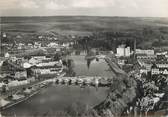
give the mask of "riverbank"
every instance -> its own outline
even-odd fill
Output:
[[[14,115],[14,113],[18,116],[42,116],[47,113],[47,115],[54,116],[58,115],[60,111],[61,112],[66,112],[70,115],[74,115],[72,117],[76,115],[76,111],[77,112],[81,114],[85,113],[85,111],[89,111],[91,109],[96,105],[106,98],[109,87],[103,88],[99,88],[97,89],[93,87],[88,87],[82,88],[78,86],[70,85],[72,86],[66,85],[58,85],[52,84],[51,86],[42,90],[36,95],[32,98],[27,101],[24,101],[24,102],[12,107],[5,110],[4,110],[2,114],[10,116],[10,115]],[[26,108],[29,107],[29,109]]]
[[[24,90],[20,90],[15,93],[15,94],[11,95],[11,97],[7,97],[3,99],[1,99],[1,103],[0,110],[4,110],[20,103],[27,100],[41,91],[43,88],[48,86],[51,82],[51,81],[55,79],[55,78],[51,79],[48,79],[37,83],[32,85],[33,86],[29,86],[29,88],[27,88]],[[14,95],[15,95],[19,98],[12,100],[14,99],[12,99]],[[66,74],[64,73],[63,73],[57,78],[62,77]],[[28,92],[24,92],[27,90],[28,90]],[[4,105],[3,103],[4,101]]]
[[[34,92],[29,95],[28,95],[21,99],[19,99],[15,101],[13,101],[13,100],[9,102],[10,103],[6,105],[1,107],[0,110],[4,110],[16,105],[22,102],[27,100],[38,93],[39,93],[40,90],[38,90]]]

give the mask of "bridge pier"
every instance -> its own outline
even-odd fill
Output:
[[[57,78],[53,81],[55,85],[56,84],[61,84],[66,85],[64,84],[69,85],[77,85],[81,86],[79,85],[86,86],[93,86],[98,88],[99,87],[103,87],[110,86],[108,82],[107,79],[104,80],[107,81],[107,82],[103,83],[101,83],[100,79],[102,78],[98,77],[60,77],[62,78]]]

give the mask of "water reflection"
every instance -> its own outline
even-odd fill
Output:
[[[87,65],[88,69],[89,69],[91,62],[91,60],[87,60]]]
[[[109,67],[108,65],[105,61],[104,59],[99,59],[93,57],[95,56],[91,56],[95,54],[89,51],[89,56],[87,51],[79,51],[79,49],[76,55],[76,51],[69,56],[68,55],[68,59],[71,59],[73,61],[73,65],[74,65],[70,71],[76,72],[75,73],[75,75],[78,76],[96,76],[109,77],[113,77],[114,75],[114,74],[110,69],[109,71]],[[93,54],[90,55],[90,54],[91,53]]]
[[[91,63],[94,59],[87,59],[86,62],[87,60],[87,66],[89,70]]]

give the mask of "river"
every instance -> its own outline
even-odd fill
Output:
[[[12,107],[1,112],[5,115],[12,115],[25,116],[40,115],[49,112],[58,112],[74,108],[76,108],[71,106],[75,106],[80,108],[83,107],[87,107],[87,109],[91,108],[96,105],[98,104],[106,98],[107,94],[108,88],[99,88],[97,89],[93,87],[89,87],[81,88],[79,86],[75,86],[57,85],[55,84],[51,86],[42,90],[41,91],[40,93],[34,96],[28,100]],[[106,62],[103,60],[96,61],[96,60],[87,61],[85,60],[85,56],[81,55],[73,55],[69,57],[74,60],[74,70],[77,76],[97,76],[112,77],[113,75],[112,71],[110,71],[108,66]]]

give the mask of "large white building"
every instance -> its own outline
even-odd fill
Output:
[[[120,45],[117,49],[117,56],[122,57],[120,56],[125,56],[126,57],[130,56],[131,52],[130,51],[130,47],[125,47],[125,45]]]

